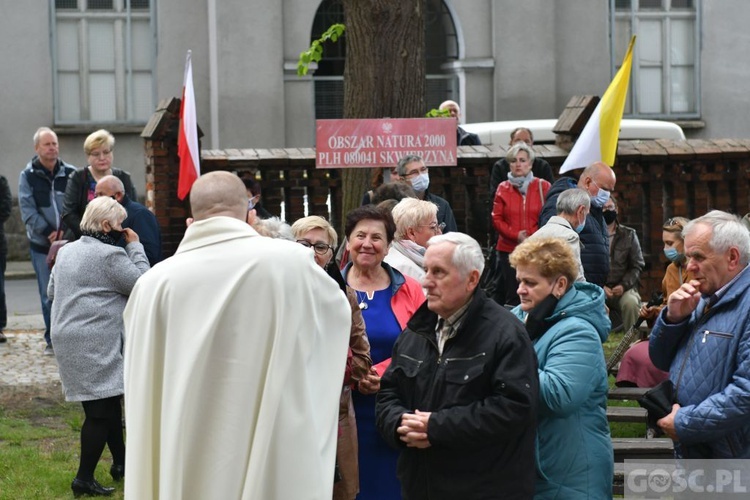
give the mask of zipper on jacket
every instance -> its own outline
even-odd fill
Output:
[[[719,332],[712,332],[709,330],[705,330],[703,333],[702,339],[702,343],[706,343],[707,338],[709,335],[718,337],[723,338],[732,339],[733,335],[727,333]]]
[[[399,354],[399,356],[417,363],[417,366],[421,366],[421,365],[423,362],[423,360],[417,360],[417,359],[412,357],[405,354]]]
[[[458,361],[469,361],[486,355],[486,352],[482,352],[472,356],[468,357],[452,358],[446,358],[444,363],[446,366],[449,362]]]

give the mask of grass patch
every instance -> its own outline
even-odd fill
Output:
[[[80,446],[80,430],[84,417],[80,403],[68,403],[41,398],[32,398],[24,400],[2,401],[0,408],[0,500],[35,499],[71,499],[70,485],[78,469]],[[114,483],[109,474],[111,457],[106,449],[96,471],[97,481],[106,486],[116,486],[115,494],[109,498],[124,499],[122,483]]]

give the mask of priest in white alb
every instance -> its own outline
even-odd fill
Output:
[[[125,311],[125,407],[127,430],[125,498],[132,500],[167,499],[331,499],[333,486],[338,404],[346,362],[351,316],[349,304],[335,282],[314,262],[313,251],[295,243],[261,237],[247,224],[248,200],[243,182],[228,172],[214,172],[201,176],[192,187],[190,202],[195,222],[188,228],[176,254],[146,273],[136,284]]]

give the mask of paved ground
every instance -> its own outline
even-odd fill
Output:
[[[54,357],[42,355],[45,345],[43,338],[43,330],[21,331],[6,330],[7,342],[0,345],[0,386],[44,385],[52,383],[59,383],[58,367]]]
[[[14,314],[9,311],[8,323],[5,331],[8,341],[0,345],[0,390],[20,389],[27,386],[60,385],[57,364],[54,357],[42,355],[45,345],[43,338],[44,321],[41,314]],[[8,262],[5,275],[6,280],[35,278],[30,262]]]

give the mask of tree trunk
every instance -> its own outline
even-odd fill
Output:
[[[341,0],[344,8],[346,31],[346,62],[344,74],[344,118],[354,119],[371,118],[409,118],[423,116],[426,111],[424,107],[425,85],[424,26],[425,0]],[[342,171],[342,221],[350,210],[359,206],[363,193],[372,187],[372,174],[380,174],[364,168],[352,168]]]

